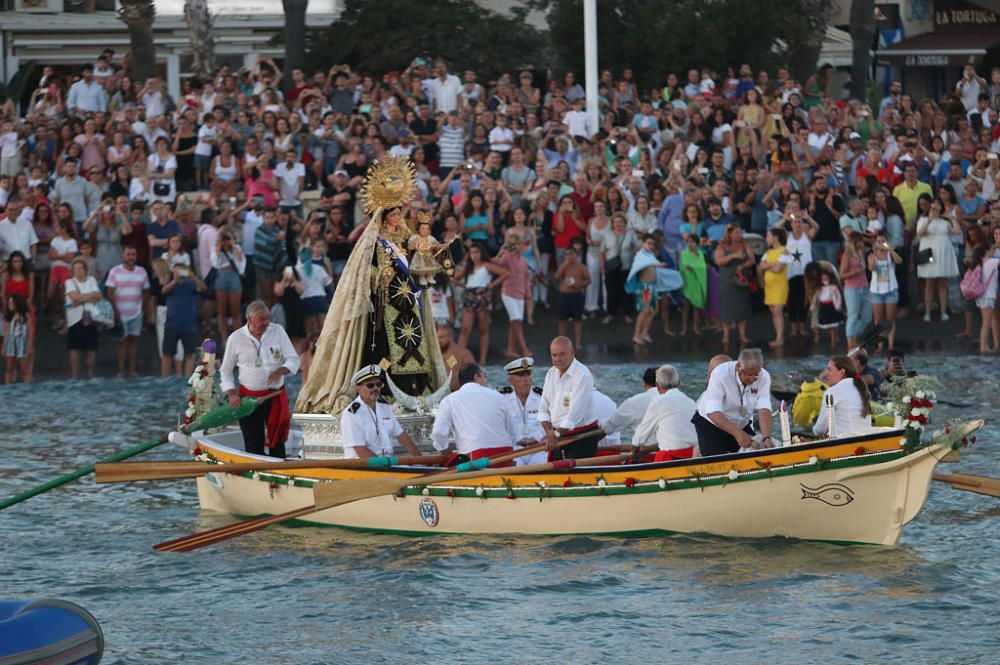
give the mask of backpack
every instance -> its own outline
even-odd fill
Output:
[[[973,300],[984,295],[989,278],[983,280],[983,270],[981,264],[967,271],[963,277],[960,284],[960,289],[962,297],[968,300]]]

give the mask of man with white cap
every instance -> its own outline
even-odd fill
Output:
[[[452,463],[477,459],[513,451],[516,430],[503,396],[489,388],[485,373],[478,365],[470,364],[459,370],[460,389],[440,401],[431,436],[434,447],[441,452],[450,448],[451,436],[454,436],[457,454]]]
[[[394,452],[394,442],[401,444],[410,454],[419,455],[419,449],[410,436],[403,431],[397,418],[389,405],[378,400],[381,394],[383,371],[380,366],[372,364],[363,367],[353,375],[352,380],[358,393],[357,397],[344,411],[341,417],[341,431],[344,443],[344,459],[367,459],[374,456],[392,456]]]
[[[514,425],[515,433],[515,449],[533,446],[544,441],[545,432],[538,420],[538,412],[542,389],[532,385],[532,377],[533,359],[528,356],[509,362],[504,368],[507,372],[509,385],[498,389],[504,399]],[[545,450],[516,459],[516,465],[526,465],[546,462],[548,454]]]

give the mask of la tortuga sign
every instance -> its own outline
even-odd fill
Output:
[[[958,0],[938,0],[935,7],[934,18],[935,28],[942,31],[947,30],[961,30],[971,28],[996,28],[1000,22],[1000,18],[992,11]]]

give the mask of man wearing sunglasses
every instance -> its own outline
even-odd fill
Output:
[[[737,360],[719,364],[710,374],[708,386],[698,401],[698,409],[691,422],[695,425],[701,456],[719,455],[738,452],[754,445],[753,413],[757,413],[763,447],[774,447],[771,436],[772,418],[770,394],[771,379],[768,373],[762,366],[762,355],[759,349],[743,349]]]
[[[392,409],[387,403],[380,401],[383,371],[378,365],[366,365],[351,377],[358,394],[354,401],[345,409],[341,417],[341,431],[344,443],[344,459],[367,459],[373,456],[393,456],[395,441],[403,446],[411,455],[419,455],[420,451],[410,436],[404,432]]]

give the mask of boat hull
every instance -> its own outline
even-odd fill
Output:
[[[542,474],[511,477],[493,485],[462,484],[407,489],[404,494],[366,499],[310,514],[305,523],[380,532],[416,534],[648,535],[658,533],[705,533],[731,537],[781,537],[851,543],[896,544],[906,523],[912,520],[923,506],[936,462],[947,451],[939,445],[908,454],[896,448],[822,459],[814,454],[808,460],[784,464],[763,463],[738,471],[730,461],[728,473],[716,462],[704,461],[684,476],[667,478],[670,465],[577,469],[559,476]],[[197,481],[201,508],[247,516],[287,512],[313,503],[312,479],[263,474],[211,474]]]

